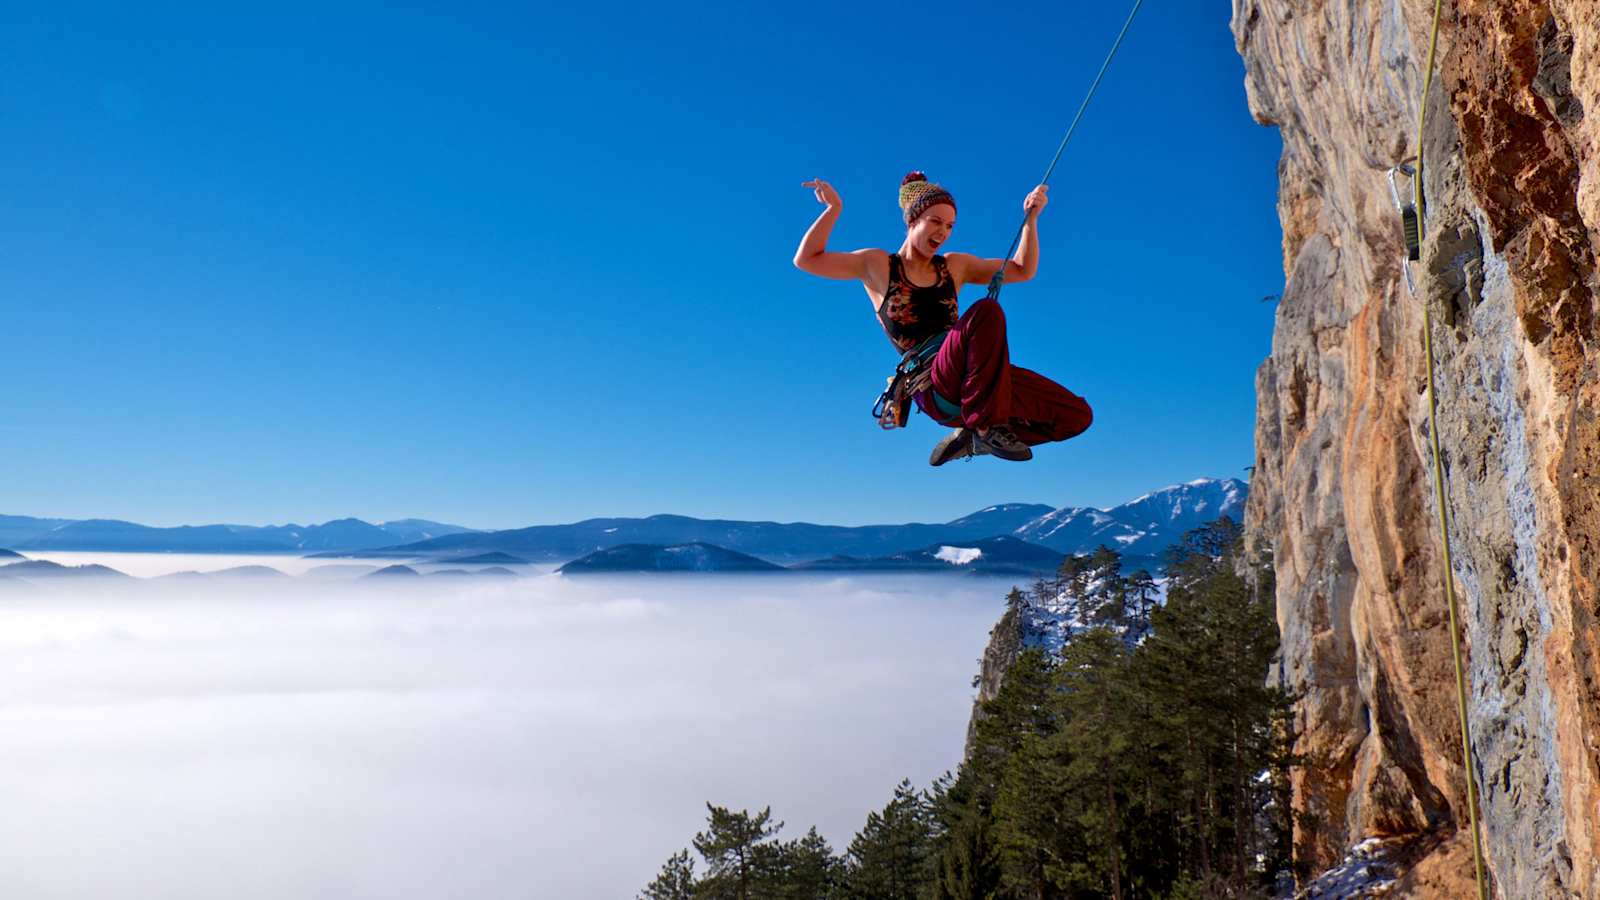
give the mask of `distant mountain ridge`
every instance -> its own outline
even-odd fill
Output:
[[[784,568],[754,557],[702,542],[678,545],[627,544],[598,551],[568,563],[556,571],[562,574],[619,572],[782,572]]]
[[[985,514],[967,524],[946,523],[934,524],[920,523],[855,526],[838,526],[764,521],[708,520],[665,514],[641,518],[602,518],[561,525],[541,525],[504,531],[454,535],[386,548],[364,555],[400,558],[431,557],[442,554],[502,552],[538,562],[563,562],[623,544],[667,545],[708,544],[782,564],[841,554],[867,557],[887,554],[949,540],[975,540],[995,535]],[[346,553],[318,554],[329,557],[354,555]]]
[[[907,571],[932,572],[961,572],[979,575],[1013,575],[1024,576],[1047,575],[1054,573],[1064,558],[1064,553],[1006,536],[998,536],[974,541],[932,545],[922,549],[869,559],[839,556],[798,564],[790,568],[799,571],[840,571],[863,572]]]
[[[220,525],[155,528],[113,520],[69,520],[0,516],[0,545],[19,550],[55,550],[226,553],[298,553],[320,558],[365,557],[441,561],[494,553],[539,563],[564,563],[621,545],[681,546],[701,543],[782,566],[846,557],[863,564],[941,546],[974,549],[985,539],[1005,537],[1063,554],[1084,554],[1105,543],[1122,553],[1130,566],[1158,567],[1161,553],[1184,533],[1223,514],[1241,521],[1249,485],[1236,479],[1199,479],[1155,491],[1108,509],[1013,503],[992,506],[949,522],[840,526],[764,521],[707,520],[678,515],[658,515],[641,518],[598,518],[575,522],[487,532],[413,518],[375,525],[356,519],[341,519],[314,526],[260,526]]]
[[[559,568],[560,574],[668,572],[782,572],[823,573],[948,572],[982,575],[1040,576],[1055,573],[1065,554],[1004,535],[967,542],[959,546],[941,544],[882,557],[862,558],[840,555],[782,567],[749,555],[707,544],[667,545],[627,544],[590,553]]]
[[[255,526],[223,524],[197,526],[153,527],[120,520],[100,519],[78,520],[40,519],[18,516],[0,516],[0,533],[8,536],[0,545],[15,550],[129,552],[250,553],[280,553],[299,554],[328,550],[349,551],[383,547],[472,531],[464,527],[409,518],[375,525],[353,518],[337,519],[318,525]]]
[[[1156,557],[1186,532],[1225,515],[1241,523],[1249,486],[1240,480],[1199,479],[1142,495],[1126,503],[1106,510],[1080,507],[1061,508],[1039,517],[1014,530],[1013,537],[1072,553],[1086,553],[1104,543],[1128,557]]]
[[[1085,554],[1104,544],[1120,551],[1132,565],[1159,567],[1161,553],[1185,532],[1222,515],[1241,521],[1249,485],[1236,479],[1199,479],[1152,492],[1110,509],[1015,504],[997,505],[947,523],[855,526],[697,519],[675,515],[592,519],[570,524],[456,535],[371,551],[363,555],[402,558],[434,557],[443,554],[503,552],[542,562],[564,562],[622,544],[672,545],[706,543],[786,566],[841,555],[865,560],[914,551],[938,544],[952,545],[1005,536],[1067,554]],[[327,558],[354,554],[326,553]]]

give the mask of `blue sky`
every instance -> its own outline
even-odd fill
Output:
[[[197,4],[8,6],[0,15],[9,50],[0,60],[0,321],[4,321],[1,514],[127,518],[156,525],[424,517],[484,528],[650,513],[849,524],[947,520],[1000,501],[1104,506],[1195,476],[1242,477],[1253,456],[1253,372],[1270,348],[1273,294],[1283,285],[1275,197],[1278,134],[1250,120],[1225,4],[1149,0],[1051,182],[1038,278],[1004,289],[1013,360],[1082,393],[1097,411],[1094,428],[1019,465],[986,458],[930,469],[925,457],[943,430],[920,416],[901,432],[882,433],[867,413],[895,357],[860,286],[805,276],[789,260],[820,207],[801,182],[820,175],[838,187],[846,204],[831,247],[897,247],[904,233],[894,198],[901,174],[918,167],[954,192],[961,214],[949,249],[998,256],[1126,13],[1121,4],[1043,3],[993,11],[973,5],[561,5],[512,12],[500,5],[285,7],[266,14],[226,13]]]

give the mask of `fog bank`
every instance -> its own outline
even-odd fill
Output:
[[[771,805],[792,838],[814,823],[840,851],[871,809],[881,808],[903,776],[920,785],[959,761],[979,654],[1010,582],[933,576],[669,576],[579,579],[540,574],[510,581],[423,579],[407,584],[299,579],[233,583],[134,580],[117,587],[53,583],[0,601],[0,894],[43,898],[147,896],[174,898],[321,896],[389,898],[631,897],[703,824],[706,800],[738,808]],[[274,561],[234,557],[208,568]],[[72,555],[122,568],[108,554]]]

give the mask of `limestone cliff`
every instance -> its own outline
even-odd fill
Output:
[[[1499,898],[1600,897],[1600,633],[1596,624],[1600,561],[1600,356],[1595,266],[1600,217],[1600,5],[1593,0],[1446,0],[1426,135],[1426,233],[1413,297],[1403,281],[1401,231],[1385,172],[1416,153],[1415,132],[1433,3],[1425,0],[1234,0],[1233,32],[1246,68],[1251,112],[1283,135],[1279,201],[1286,278],[1270,356],[1258,371],[1257,462],[1246,518],[1249,542],[1273,553],[1286,677],[1305,694],[1298,711],[1309,765],[1295,778],[1298,850],[1318,869],[1364,838],[1413,836],[1429,850],[1398,885],[1404,896],[1471,896],[1471,855],[1428,436],[1421,309],[1431,309],[1451,538],[1469,656],[1470,718],[1488,861]]]
[[[1025,620],[1017,603],[1008,603],[1007,610],[991,630],[983,656],[979,661],[980,671],[973,681],[977,691],[969,720],[962,762],[971,758],[979,721],[984,717],[983,705],[998,696],[1005,674],[1025,645],[1027,636],[1024,630]]]

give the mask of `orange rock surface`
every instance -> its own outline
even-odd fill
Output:
[[[1481,826],[1495,897],[1600,897],[1600,357],[1596,256],[1600,236],[1600,2],[1446,0],[1424,142],[1427,207],[1421,260],[1410,265],[1416,293],[1405,286],[1401,226],[1386,173],[1418,152],[1416,130],[1433,4],[1427,0],[1235,0],[1233,30],[1246,70],[1251,113],[1283,135],[1279,203],[1286,277],[1270,356],[1258,370],[1257,460],[1246,524],[1251,546],[1274,559],[1286,681],[1301,692],[1299,749],[1310,761],[1296,779],[1297,851],[1313,870],[1328,867],[1364,837],[1413,837],[1426,851],[1397,886],[1399,896],[1471,897],[1475,889],[1429,435],[1422,309],[1431,312],[1442,463],[1467,659],[1468,705]]]

